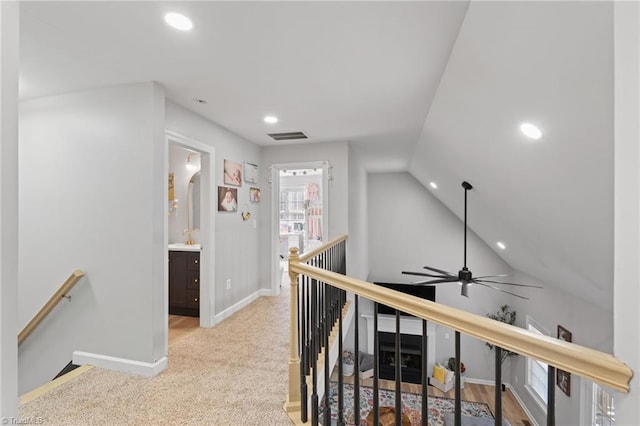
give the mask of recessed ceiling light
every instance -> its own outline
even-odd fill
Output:
[[[264,118],[264,122],[268,124],[274,124],[278,123],[278,118],[275,116],[265,116]]]
[[[497,242],[496,244],[500,249],[504,250],[506,249],[506,245],[502,242],[498,241],[500,242]]]
[[[165,22],[172,27],[181,31],[190,31],[193,27],[193,23],[189,18],[184,15],[175,12],[171,12],[164,15]]]
[[[434,189],[437,189],[438,187],[438,186],[435,182],[431,181],[429,185]]]
[[[541,130],[536,126],[530,123],[521,123],[520,128],[521,132],[526,136],[532,139],[536,139],[536,140],[541,138],[542,134]]]

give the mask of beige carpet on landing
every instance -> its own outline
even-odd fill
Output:
[[[287,393],[287,375],[289,320],[289,287],[284,285],[280,297],[263,297],[211,329],[198,329],[175,342],[169,349],[168,368],[155,378],[144,378],[95,368],[46,394],[20,407],[19,418],[42,418],[45,425],[291,425],[282,407]]]

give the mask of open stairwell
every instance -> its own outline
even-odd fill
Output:
[[[291,281],[291,325],[289,353],[289,391],[285,407],[292,418],[297,422],[328,425],[330,418],[343,425],[348,417],[355,425],[365,418],[377,425],[382,415],[392,413],[396,425],[405,424],[406,408],[403,396],[402,367],[405,357],[401,343],[402,332],[400,313],[409,314],[421,323],[419,374],[420,394],[414,396],[411,424],[440,424],[460,426],[472,421],[498,425],[509,424],[503,411],[503,394],[501,386],[491,386],[494,395],[492,409],[483,414],[466,411],[463,405],[461,371],[461,338],[469,336],[492,345],[495,356],[495,379],[492,383],[502,383],[502,351],[507,350],[543,363],[547,365],[546,389],[546,425],[555,426],[556,387],[555,382],[557,368],[622,392],[628,392],[633,370],[612,355],[558,339],[538,334],[494,320],[350,277],[345,275],[346,236],[342,236],[303,256],[299,256],[295,248],[291,249],[288,268]],[[393,348],[384,350],[394,367],[393,396],[383,399],[384,407],[378,397],[382,388],[378,368],[380,356],[378,314],[373,314],[373,373],[372,394],[362,399],[360,392],[371,392],[363,388],[356,371],[352,386],[343,386],[343,376],[338,372],[336,389],[331,397],[324,391],[330,387],[329,373],[337,361],[333,359],[333,353],[341,354],[343,343],[345,324],[342,333],[335,331],[335,322],[343,317],[343,308],[347,295],[353,295],[353,314],[349,322],[354,329],[353,350],[356,357],[354,364],[358,367],[359,339],[359,299],[366,299],[373,302],[373,312],[377,312],[377,303],[396,309]],[[428,347],[428,323],[447,327],[455,332],[455,357],[453,401],[447,411],[441,411],[435,417],[431,408],[433,392],[429,390]],[[528,424],[529,420],[518,414],[520,424]],[[372,407],[362,406],[363,402],[372,403]],[[328,356],[323,355],[328,347]]]

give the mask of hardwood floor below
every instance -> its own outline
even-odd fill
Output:
[[[525,422],[530,420],[509,388],[502,393],[502,408],[503,418],[509,421],[512,426],[528,426]],[[467,382],[462,390],[462,400],[475,402],[479,402],[488,404],[492,412],[495,413],[495,390],[494,386],[472,383]],[[455,398],[455,390],[453,389],[445,393],[429,385],[429,395],[438,397]],[[408,383],[402,383],[402,392],[416,393],[420,394],[422,391],[422,386],[418,384]],[[379,385],[381,389],[395,390],[395,382],[387,380],[379,379]],[[361,381],[362,386],[373,386],[373,379],[369,378]],[[344,378],[346,383],[353,383],[353,376]],[[337,373],[335,369],[330,380],[337,380]]]
[[[199,328],[199,318],[195,317],[184,316],[174,315],[169,315],[169,319],[168,332],[169,334],[168,339],[169,347],[176,341],[193,331]]]

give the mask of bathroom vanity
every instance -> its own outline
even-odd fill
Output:
[[[169,244],[169,314],[199,317],[200,283],[200,245]]]

